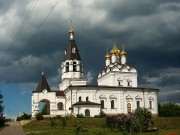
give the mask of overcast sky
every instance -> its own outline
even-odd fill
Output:
[[[140,87],[148,87],[160,89],[159,96],[159,102],[171,101],[180,102],[180,13],[180,0],[89,0],[36,0],[0,0],[0,7],[0,88],[1,92],[4,96],[5,114],[10,115],[16,115],[20,112],[31,113],[31,93],[36,89],[42,70],[44,71],[50,86],[52,90],[59,90],[58,86],[61,79],[60,66],[64,56],[64,51],[68,44],[69,36],[70,20],[73,19],[73,26],[75,30],[75,40],[84,64],[84,70],[85,77],[89,78],[89,84],[96,84],[97,74],[104,68],[105,64],[104,58],[107,49],[111,50],[115,36],[117,40],[117,47],[122,51],[122,43],[124,42],[127,55],[127,63],[138,70],[138,83]],[[22,24],[25,17],[24,23]]]

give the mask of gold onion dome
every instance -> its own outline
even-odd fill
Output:
[[[72,26],[71,27],[69,31],[69,33],[73,33],[74,35],[75,32]]]
[[[127,54],[124,50],[124,43],[123,45],[123,49],[121,53],[121,56],[123,56]]]
[[[110,58],[110,56],[108,52],[107,53],[105,56],[106,60],[109,60]]]
[[[115,54],[116,56],[120,57],[120,51],[116,46],[116,40],[114,40],[113,47],[113,49],[111,51],[111,55]]]

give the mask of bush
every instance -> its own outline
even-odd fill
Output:
[[[43,117],[42,112],[41,114],[40,112],[36,114],[36,120],[43,120]]]
[[[76,114],[77,118],[84,118],[84,115],[82,114],[77,114],[77,116]]]
[[[63,130],[66,126],[66,120],[63,116],[61,120],[62,121],[61,126],[62,124],[62,128]]]
[[[143,132],[141,131],[145,131],[147,130],[149,125],[150,125],[152,116],[151,117],[151,112],[146,108],[139,108],[141,107],[138,108],[132,113],[135,118],[134,125],[133,125],[135,130],[138,131]]]
[[[106,116],[106,115],[102,110],[99,115],[95,115],[94,118],[105,118]]]
[[[0,117],[0,127],[6,126],[5,125],[5,118],[4,117]]]

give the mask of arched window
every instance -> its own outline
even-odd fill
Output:
[[[152,109],[152,101],[149,101],[149,108]]]
[[[87,109],[85,111],[85,116],[88,117],[90,116],[90,111],[91,110]]]
[[[66,65],[66,72],[69,72],[69,62],[67,62]]]
[[[104,109],[104,100],[101,100],[101,109]]]
[[[64,103],[60,102],[56,105],[58,106],[58,110],[63,110],[63,104]]]
[[[127,112],[130,113],[131,113],[131,104],[129,102],[127,105]]]
[[[137,108],[141,107],[140,106],[140,101],[137,101]]]
[[[81,95],[79,98],[79,101],[81,101]]]
[[[114,100],[111,100],[111,109],[112,109],[116,108],[114,106]]]
[[[89,97],[86,97],[86,101],[89,101]]]
[[[77,71],[76,66],[76,62],[73,62],[73,71]]]

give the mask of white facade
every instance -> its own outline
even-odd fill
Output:
[[[35,116],[36,113],[40,111],[39,108],[39,102],[43,101],[47,103],[47,109],[48,115],[63,115],[61,116],[69,115],[73,115],[82,114],[88,117],[92,117],[99,114],[102,111],[107,114],[128,113],[133,111],[138,107],[145,107],[149,109],[154,115],[158,115],[158,101],[157,97],[159,89],[143,88],[138,88],[137,78],[138,74],[135,68],[128,66],[126,60],[126,53],[123,48],[122,52],[117,48],[115,42],[110,54],[105,55],[105,66],[103,70],[99,73],[97,81],[98,85],[96,86],[87,85],[87,81],[83,75],[83,64],[74,39],[75,30],[71,27],[69,32],[70,36],[69,45],[65,52],[65,56],[61,66],[62,73],[61,78],[62,79],[59,85],[60,90],[54,91],[50,90],[48,84],[44,75],[42,75],[41,79],[36,90],[37,91],[33,91],[32,98],[32,116]]]

